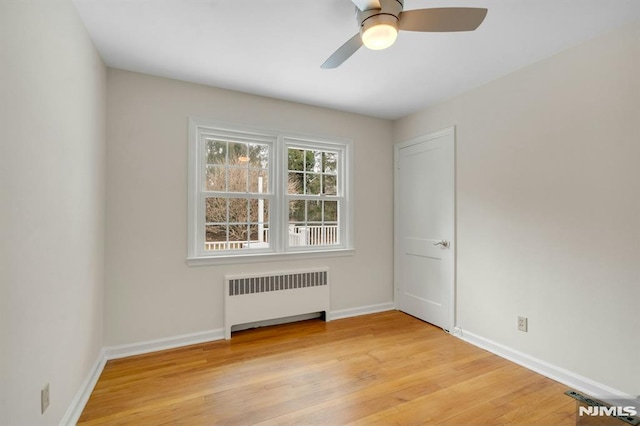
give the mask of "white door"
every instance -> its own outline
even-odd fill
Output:
[[[446,330],[452,330],[454,323],[455,245],[455,128],[449,128],[395,146],[395,266],[396,308]]]

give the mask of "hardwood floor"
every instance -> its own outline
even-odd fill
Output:
[[[575,425],[575,401],[564,394],[565,386],[464,342],[435,327],[396,311],[328,322],[316,320],[237,332],[230,341],[219,341],[122,359],[108,362],[80,419],[80,425],[107,424],[161,425],[166,424],[296,424],[424,424],[479,425],[515,424],[542,425]]]

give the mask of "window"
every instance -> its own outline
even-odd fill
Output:
[[[351,205],[348,198],[350,186],[350,141],[326,140],[225,125],[190,119],[188,258],[196,263],[218,263],[238,259],[245,262],[250,256],[260,260],[304,253],[318,255],[350,251],[352,247]]]
[[[289,220],[288,225],[288,238],[290,246],[315,246],[338,245],[341,237],[339,226],[338,213],[344,203],[343,197],[338,196],[338,185],[342,183],[342,176],[338,175],[338,160],[341,154],[336,151],[318,149],[317,145],[305,145],[292,142],[287,145],[287,203]]]
[[[271,196],[269,189],[269,159],[271,148],[269,144],[256,142],[233,141],[228,138],[223,138],[212,135],[204,138],[205,151],[204,178],[204,189],[203,194],[205,213],[205,228],[204,251],[236,250],[248,248],[269,247],[268,239],[269,225],[269,203]]]

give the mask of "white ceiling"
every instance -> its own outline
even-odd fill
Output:
[[[405,10],[435,7],[485,7],[490,10],[484,22],[476,32],[456,33],[423,33],[401,32],[395,45],[384,51],[371,51],[363,48],[336,70],[324,70],[319,67],[329,55],[357,32],[353,4],[345,0],[73,0],[105,63],[112,67],[373,116],[393,119],[401,117],[466,91],[629,22],[640,19],[640,0],[405,0]]]

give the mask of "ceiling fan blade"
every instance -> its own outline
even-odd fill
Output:
[[[331,69],[336,68],[340,65],[356,52],[363,44],[359,32],[350,39],[339,48],[321,65],[321,68],[326,69]]]
[[[359,10],[363,11],[373,9],[381,9],[381,5],[379,0],[351,0],[356,6]]]
[[[444,32],[473,31],[482,23],[487,13],[487,9],[483,8],[432,8],[404,11],[400,16],[398,26],[400,30],[426,32]]]

